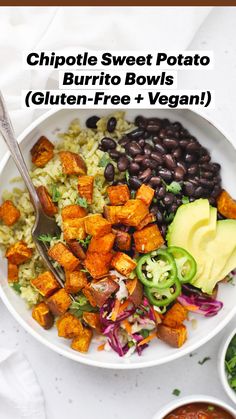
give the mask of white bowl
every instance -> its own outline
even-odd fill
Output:
[[[225,409],[226,412],[232,414],[236,419],[236,410],[235,410],[230,406],[224,402],[214,397],[203,395],[191,395],[171,402],[160,411],[156,413],[154,417],[151,419],[162,419],[167,415],[171,413],[174,410],[182,406],[184,406],[190,403],[205,403],[210,405],[214,405],[221,408]]]
[[[221,346],[218,357],[218,366],[221,382],[224,388],[224,389],[231,400],[236,404],[236,393],[230,386],[228,382],[228,381],[225,368],[225,358],[228,347],[232,339],[236,334],[236,328],[234,328],[231,332],[229,336],[226,337]]]
[[[71,349],[68,341],[58,337],[55,328],[49,331],[43,329],[31,318],[31,313],[26,307],[24,301],[9,287],[2,268],[0,272],[0,295],[3,301],[18,322],[32,335],[46,346],[67,357],[85,364],[107,368],[127,369],[148,367],[169,362],[189,353],[205,343],[223,329],[233,316],[236,311],[236,288],[229,285],[219,285],[219,299],[224,302],[224,306],[217,316],[210,318],[198,317],[198,327],[194,331],[189,321],[188,328],[189,338],[183,347],[175,350],[158,340],[151,342],[150,347],[144,351],[142,356],[134,355],[129,358],[119,358],[115,352],[96,351],[97,344],[92,344],[88,354],[82,354]],[[174,121],[179,121],[210,150],[214,161],[220,161],[223,167],[222,171],[223,181],[230,193],[236,196],[236,183],[232,176],[235,171],[236,152],[232,145],[220,131],[211,123],[198,114],[188,110],[126,110],[127,119],[133,120],[136,115],[167,117]],[[58,132],[66,130],[71,120],[77,117],[83,122],[90,116],[94,114],[101,116],[107,115],[110,110],[76,110],[61,110],[48,112],[31,124],[22,134],[19,139],[26,160],[30,165],[30,149],[37,139],[43,134],[56,141]],[[0,197],[4,189],[13,189],[13,184],[9,181],[18,174],[14,163],[8,154],[0,163]]]

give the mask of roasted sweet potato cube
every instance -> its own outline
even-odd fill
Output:
[[[94,214],[96,215],[90,215],[84,218],[85,224],[85,230],[87,234],[94,236],[103,236],[111,232],[111,223],[109,222],[99,214]]]
[[[30,249],[24,241],[19,241],[9,247],[6,252],[6,257],[8,260],[8,262],[17,265],[19,265],[25,262],[31,258],[33,253],[32,249]]]
[[[84,328],[82,334],[76,337],[72,340],[71,347],[73,349],[80,352],[88,352],[88,351],[93,334],[91,329],[87,328]]]
[[[102,252],[107,253],[111,251],[113,247],[116,235],[112,233],[109,233],[101,237],[93,236],[91,240],[88,248],[88,252],[93,253],[98,253],[102,251]]]
[[[58,262],[64,269],[69,271],[73,271],[77,268],[80,263],[80,262],[69,250],[64,244],[59,242],[49,249],[48,254],[51,258]]]
[[[148,207],[141,200],[137,199],[133,199],[128,201],[127,202],[119,211],[117,215],[120,220],[121,223],[126,225],[129,226],[133,226],[135,227],[140,224],[141,221],[145,218],[148,213]]]
[[[129,189],[127,185],[119,185],[115,186],[109,186],[107,189],[108,195],[110,202],[110,204],[115,206],[118,205],[122,205],[126,203],[130,198],[130,193]]]
[[[86,257],[84,261],[86,267],[90,274],[93,278],[99,278],[107,274],[109,271],[111,264],[111,262],[113,255],[112,253],[104,253],[100,252],[98,253],[92,252],[94,253],[87,252]]]
[[[82,157],[78,154],[68,151],[61,151],[59,154],[62,166],[62,170],[64,174],[71,175],[83,175],[87,173],[87,168],[85,163]]]
[[[66,271],[65,290],[70,294],[75,294],[77,293],[83,288],[87,285],[87,279],[85,273],[81,271],[77,270],[76,271],[70,272],[71,271]]]
[[[102,307],[103,305],[112,294],[117,292],[119,289],[119,284],[110,277],[109,276],[105,278],[104,278],[99,281],[93,281],[87,286],[83,289],[83,292],[90,302],[92,306],[95,306]]]
[[[81,207],[78,205],[69,205],[65,207],[64,207],[61,212],[62,220],[65,221],[72,219],[82,218],[86,216],[87,214],[87,213],[86,209]]]
[[[225,217],[227,218],[236,219],[236,201],[231,197],[227,191],[223,190],[220,194],[217,199],[217,208],[220,213],[221,214]]]
[[[20,212],[15,206],[11,200],[6,200],[0,207],[0,219],[2,219],[3,223],[8,226],[11,226],[17,222],[20,217]]]
[[[141,283],[138,279],[139,278],[136,278],[132,279],[128,279],[126,282],[126,287],[129,293],[129,299],[135,306],[139,306],[142,302],[143,298],[143,287]]]
[[[156,217],[153,213],[149,213],[140,223],[136,228],[137,230],[141,230],[142,229],[149,224],[150,224],[156,221]]]
[[[70,297],[66,291],[62,288],[47,299],[47,304],[50,310],[55,316],[59,316],[64,314],[68,309],[71,304],[71,300]]]
[[[43,209],[44,213],[50,217],[54,216],[58,211],[58,210],[55,204],[54,204],[50,195],[46,188],[43,186],[39,186],[37,189],[37,193]]]
[[[68,241],[75,239],[81,239],[81,240],[85,239],[86,236],[84,219],[82,218],[75,218],[73,219],[67,219],[69,220],[63,222],[63,232],[64,238],[67,242]]]
[[[33,163],[38,167],[43,167],[53,158],[54,150],[54,146],[45,136],[41,136],[37,142],[35,144],[31,150],[32,160]]]
[[[112,229],[116,236],[115,239],[115,244],[120,250],[129,251],[131,247],[131,235],[127,232],[115,229]]]
[[[50,312],[49,308],[45,302],[41,302],[35,306],[32,311],[32,316],[45,330],[49,329],[53,326],[54,322],[54,317],[52,313]]]
[[[119,214],[122,207],[120,206],[111,206],[105,205],[104,208],[103,213],[104,211],[104,216],[107,220],[108,221],[112,224],[119,224],[120,222]]]
[[[117,252],[113,257],[111,262],[111,266],[120,273],[125,276],[128,277],[132,271],[136,268],[137,264],[136,263],[131,257],[126,254],[121,252]]]
[[[78,318],[71,314],[71,313],[67,312],[58,319],[56,323],[57,328],[58,332],[58,336],[61,337],[71,339],[82,334],[83,332],[83,327],[81,322]]]
[[[92,204],[93,198],[93,190],[94,180],[94,176],[80,176],[78,179],[78,192],[81,197],[86,199],[86,200],[88,204]]]
[[[38,291],[42,296],[47,298],[60,288],[60,286],[53,274],[49,271],[46,271],[35,278],[31,280],[31,285],[37,289]]]
[[[163,317],[163,324],[172,328],[174,328],[180,326],[187,318],[187,312],[186,308],[181,305],[181,304],[177,302],[171,307]]]
[[[69,248],[75,256],[81,260],[84,260],[86,258],[86,254],[81,245],[77,240],[71,240],[67,243]]]
[[[148,226],[139,231],[134,232],[133,236],[134,238],[136,251],[140,253],[148,253],[158,248],[162,245],[164,244],[164,240],[156,224],[155,224]]]
[[[102,331],[101,330],[100,316],[99,313],[85,312],[83,312],[83,319],[86,324],[87,322],[87,325],[94,329],[98,332]]]
[[[8,281],[9,283],[13,283],[18,282],[18,277],[19,269],[17,265],[15,264],[13,264],[8,261]]]
[[[177,348],[181,347],[185,342],[187,338],[187,330],[185,326],[181,325],[175,328],[172,328],[168,326],[161,324],[160,324],[157,329],[157,337],[171,346]]]
[[[143,183],[137,191],[136,195],[136,199],[139,199],[143,201],[145,205],[149,207],[153,199],[154,195],[154,189],[153,189],[149,186],[144,184]]]

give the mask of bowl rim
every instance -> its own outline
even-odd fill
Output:
[[[215,328],[199,341],[196,342],[185,348],[184,347],[178,352],[176,352],[167,356],[163,359],[148,360],[141,363],[137,362],[131,363],[107,362],[89,359],[86,355],[83,355],[78,352],[73,353],[68,351],[53,343],[49,342],[46,338],[42,336],[35,330],[19,315],[17,311],[10,302],[5,294],[2,286],[0,284],[0,297],[7,308],[12,315],[24,329],[42,344],[59,354],[69,359],[86,365],[109,369],[118,369],[122,370],[131,369],[137,369],[151,367],[165,364],[178,359],[192,352],[209,341],[219,333],[230,321],[236,313],[236,306],[229,311],[225,317]],[[52,116],[64,110],[68,112],[70,109],[56,108],[45,112],[33,121],[17,138],[19,144],[23,143],[26,137],[37,127]],[[184,111],[188,111],[196,115],[214,127],[235,150],[236,150],[234,145],[228,134],[207,117],[203,115],[200,111],[189,109],[182,109]],[[10,152],[7,151],[0,162],[0,177],[10,157]],[[106,113],[114,112],[114,109],[106,109]],[[129,110],[120,108],[116,110],[122,110],[126,111]],[[86,111],[94,111],[94,109],[86,109]],[[138,112],[142,112],[141,108]],[[176,110],[181,111],[181,109]]]
[[[234,327],[229,334],[228,334],[223,338],[226,338],[223,342],[220,348],[218,358],[218,368],[222,386],[230,399],[236,404],[236,392],[232,389],[231,388],[228,382],[228,381],[225,368],[225,360],[226,352],[232,339],[236,334],[236,327]]]
[[[165,406],[158,412],[154,415],[152,419],[163,419],[163,417],[170,413],[177,408],[185,405],[189,403],[207,403],[215,405],[222,408],[226,410],[227,413],[231,413],[232,414],[236,417],[236,410],[231,406],[225,402],[213,396],[204,395],[200,394],[198,394],[194,395],[186,396],[177,400],[172,401]]]

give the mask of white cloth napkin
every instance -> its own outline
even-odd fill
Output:
[[[78,8],[21,8],[1,8],[0,19],[1,36],[0,41],[0,86],[7,103],[16,133],[18,134],[40,113],[20,108],[21,89],[57,88],[57,74],[50,71],[26,71],[22,69],[22,52],[32,50],[50,50],[78,52],[80,48],[92,49],[135,50],[184,50],[190,43],[200,26],[212,8],[192,8],[168,7],[154,8],[150,7],[144,8],[137,7],[117,8],[90,7]],[[21,354],[0,348],[0,419],[45,419],[43,396],[35,376],[28,362]],[[0,137],[0,157],[7,150]]]
[[[23,355],[17,352],[11,350],[0,348],[0,419],[46,419],[44,407],[44,399],[35,375],[29,363]]]

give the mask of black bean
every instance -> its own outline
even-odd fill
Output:
[[[184,157],[184,160],[188,163],[193,163],[197,161],[197,155],[195,154],[186,153]]]
[[[203,177],[208,179],[212,179],[213,175],[213,173],[209,171],[208,173],[207,171],[205,172],[201,171],[202,178]]]
[[[211,193],[211,196],[215,198],[218,196],[222,189],[220,185],[215,185],[214,188]]]
[[[184,149],[186,148],[188,144],[188,140],[186,139],[181,139],[179,142],[180,147]]]
[[[136,190],[142,185],[142,182],[136,177],[130,177],[129,180],[129,184],[131,188],[131,189]]]
[[[160,153],[156,152],[152,152],[150,158],[151,156],[151,159],[155,160],[159,165],[163,164],[163,155]]]
[[[162,184],[161,178],[158,176],[152,176],[149,182],[151,187],[155,187],[154,188]]]
[[[111,133],[114,132],[115,129],[117,124],[117,121],[115,117],[112,117],[108,119],[107,126],[107,131]]]
[[[163,215],[159,209],[157,208],[159,207],[156,207],[156,211],[154,213],[156,217],[156,220],[158,224],[162,224],[163,220]],[[151,211],[152,213],[152,210]]]
[[[171,171],[165,168],[162,168],[158,170],[158,174],[166,181],[171,181],[172,179],[172,175]]]
[[[203,170],[212,172],[214,171],[213,164],[211,163],[203,163],[199,165],[200,169]]]
[[[199,198],[203,196],[204,196],[204,190],[202,186],[198,186],[195,190],[194,193],[194,197]]]
[[[213,163],[212,165],[214,172],[218,172],[221,168],[221,165],[218,163]]]
[[[104,151],[106,151],[110,149],[115,149],[116,147],[116,143],[113,139],[106,137],[105,137],[101,140],[101,144],[102,146]]]
[[[155,169],[158,165],[158,163],[154,160],[153,160],[148,157],[146,157],[141,163],[143,168],[148,168]]]
[[[189,142],[186,147],[186,151],[190,153],[194,153],[199,152],[200,148],[200,145],[196,142]]]
[[[150,156],[153,150],[153,148],[150,144],[146,144],[144,147],[144,153],[148,156]]]
[[[121,157],[121,153],[119,151],[115,150],[111,150],[110,152],[109,150],[109,155],[111,158],[112,159],[116,161]]]
[[[165,225],[161,225],[160,228],[162,236],[165,237],[167,229],[167,226]]]
[[[140,115],[138,115],[135,119],[135,125],[141,128],[145,128],[147,124],[147,119]]]
[[[145,145],[146,144],[145,139],[141,139],[137,141],[139,142],[138,143],[140,146],[141,147],[143,148]]]
[[[198,173],[198,166],[197,164],[193,164],[187,168],[187,171],[189,175],[194,175]]]
[[[129,161],[127,157],[125,156],[123,156],[119,158],[117,165],[119,171],[122,172],[126,171],[129,165]]]
[[[157,133],[160,129],[161,125],[157,123],[150,123],[150,121],[146,127],[147,132],[150,133]]]
[[[142,128],[137,128],[127,134],[128,138],[133,139],[131,140],[135,140],[143,136],[144,132],[144,129]]]
[[[152,172],[150,168],[145,169],[143,172],[141,172],[138,177],[141,180],[145,181],[150,180],[151,176],[152,176]]]
[[[105,166],[104,175],[105,179],[110,182],[114,180],[115,171],[114,167],[112,163],[108,163],[106,167]]]
[[[140,168],[139,164],[133,161],[132,161],[129,166],[129,172],[131,175],[135,175],[139,173],[140,169]]]
[[[216,204],[216,199],[214,197],[210,197],[208,198],[210,205],[215,206]]]
[[[155,145],[154,143],[154,147],[156,151],[162,154],[166,154],[167,153],[167,149],[161,144],[160,143],[156,143]]]
[[[157,194],[156,194],[159,199],[165,198],[164,197],[166,193],[166,188],[163,186],[161,186],[158,190]]]
[[[125,147],[130,141],[130,139],[126,137],[124,137],[122,138],[117,142],[123,147]]]
[[[139,145],[139,144],[133,141],[128,144],[127,144],[125,148],[126,148],[127,153],[133,157],[134,157],[139,154],[142,153],[142,149]]]
[[[86,127],[92,129],[96,129],[97,127],[97,122],[98,122],[100,118],[97,116],[93,116],[89,118],[86,121]]]
[[[180,147],[179,147],[175,149],[174,149],[172,153],[173,157],[176,157],[174,158],[179,159],[182,155],[182,151]]]
[[[163,139],[167,137],[166,130],[165,128],[162,128],[159,132],[158,134],[160,139]]]
[[[135,156],[133,160],[138,163],[142,162],[146,157],[145,155],[141,155],[139,154]]]
[[[209,162],[211,158],[210,157],[207,153],[206,155],[201,156],[199,160],[200,163],[205,163]]]
[[[185,172],[182,167],[176,167],[174,171],[174,177],[176,181],[180,181],[183,180],[185,173]]]
[[[204,188],[209,188],[209,189],[213,188],[214,184],[214,182],[210,180],[204,178],[200,178],[199,182],[201,186],[206,187]]]
[[[168,206],[171,206],[169,205],[173,204],[174,200],[174,195],[171,193],[166,193],[166,194],[163,199],[163,203]]]
[[[171,170],[174,170],[176,166],[176,163],[174,157],[173,158],[171,154],[166,154],[164,157],[166,167]]]
[[[179,205],[176,203],[174,203],[170,206],[170,210],[169,208],[170,212],[175,213],[178,208]]]
[[[182,129],[182,124],[179,122],[177,121],[172,124],[174,126],[172,127],[178,130]]]
[[[181,161],[178,161],[177,164],[178,167],[181,167],[185,174],[187,171],[187,169],[185,163]]]
[[[186,181],[184,184],[184,189],[185,193],[189,196],[193,195],[195,190],[195,187],[192,182]]]
[[[171,150],[172,149],[177,148],[178,144],[178,141],[176,139],[170,138],[166,138],[163,140],[163,144],[166,148]]]

